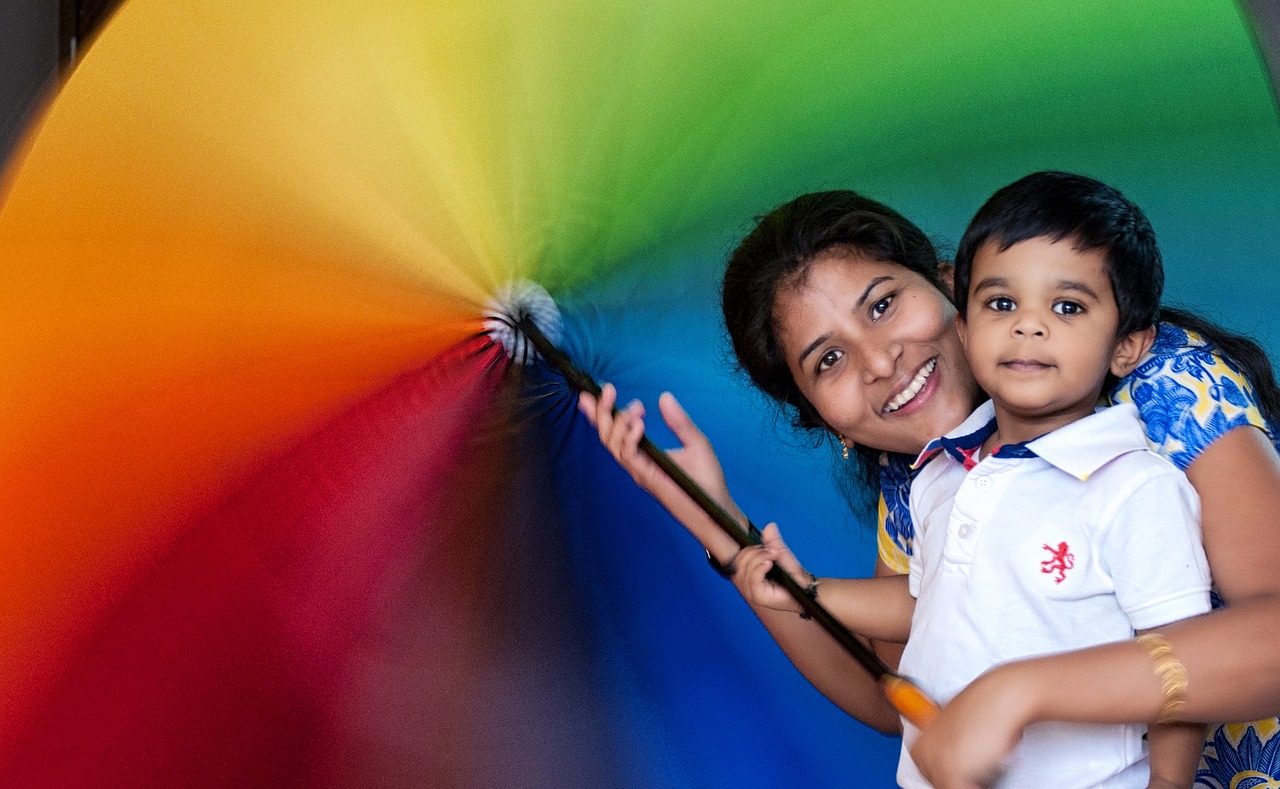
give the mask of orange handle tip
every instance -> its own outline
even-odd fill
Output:
[[[884,674],[880,679],[883,691],[894,708],[907,720],[918,728],[923,729],[938,715],[939,706],[911,681],[903,677],[891,674]]]

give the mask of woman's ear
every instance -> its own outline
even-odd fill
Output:
[[[1117,377],[1122,378],[1130,373],[1137,365],[1153,344],[1156,334],[1156,327],[1152,326],[1147,328],[1130,333],[1119,340],[1114,351],[1110,368],[1111,373]]]
[[[937,278],[944,292],[953,303],[955,302],[954,293],[954,282],[955,268],[953,263],[947,262],[940,262],[937,267],[936,272]]]

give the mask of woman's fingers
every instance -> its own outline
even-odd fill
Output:
[[[1023,661],[1003,665],[985,673],[954,697],[922,731],[911,749],[911,754],[922,774],[938,789],[972,789],[993,784],[1001,773],[1004,761],[1016,746],[1031,718],[1034,693],[1028,692],[1028,682],[1037,683],[1045,681],[1032,663]]]
[[[579,408],[596,428],[602,444],[618,462],[634,476],[640,473],[642,462],[638,447],[645,434],[644,418],[646,412],[642,403],[636,399],[620,410],[616,410],[617,388],[607,383],[602,386],[598,397],[582,391],[579,396]]]
[[[593,426],[597,429],[603,442],[611,428],[612,422],[612,408],[613,400],[616,396],[616,390],[609,384],[605,384],[598,397],[586,391],[580,391],[578,401],[579,409]]]
[[[644,425],[643,421],[644,411],[643,407],[638,401],[634,401],[622,409],[614,412],[612,417],[613,423],[606,443],[611,453],[620,461],[626,461],[635,455],[638,444],[644,433]]]
[[[598,398],[584,391],[579,394],[579,409],[597,429],[602,444],[619,460],[634,454],[645,433],[644,419],[647,413],[642,401],[634,400],[616,411],[617,389],[613,384],[604,383]],[[659,401],[660,413],[683,447],[693,442],[707,443],[705,437],[670,393],[663,393]]]
[[[586,417],[593,427],[597,425],[596,412],[598,402],[596,397],[590,393],[584,390],[579,392],[578,401],[578,407],[580,412]]]
[[[688,415],[673,394],[664,391],[659,397],[658,403],[660,412],[665,422],[682,446],[707,443],[705,436]]]
[[[779,528],[775,522],[769,522],[761,532],[761,544],[767,548],[776,552],[785,551],[787,547],[781,536]]]
[[[596,407],[596,423],[602,441],[605,441],[612,431],[614,418],[613,410],[617,394],[616,388],[611,384],[606,383],[602,388]]]

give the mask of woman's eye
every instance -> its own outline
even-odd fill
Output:
[[[870,311],[872,320],[877,320],[887,312],[895,298],[895,294],[890,294],[873,303]]]
[[[1013,311],[1017,308],[1015,302],[1009,297],[1000,296],[988,300],[987,305],[990,309],[1001,312],[1006,312]]]
[[[1069,301],[1061,301],[1056,303],[1052,306],[1054,312],[1061,315],[1075,315],[1084,312],[1084,307],[1080,303]]]
[[[836,363],[843,355],[841,351],[832,349],[825,352],[820,358],[816,368],[816,372],[820,373],[828,369]]]

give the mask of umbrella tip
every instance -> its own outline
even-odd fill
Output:
[[[552,344],[560,342],[563,327],[560,312],[553,299],[542,286],[527,280],[516,280],[501,285],[486,302],[484,310],[484,329],[495,342],[501,344],[512,360],[519,364],[527,364],[537,357],[537,353],[520,327],[520,320],[530,321]]]

